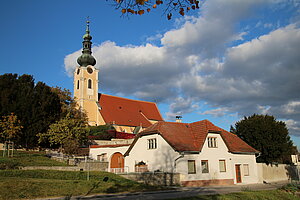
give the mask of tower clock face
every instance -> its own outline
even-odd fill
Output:
[[[88,73],[91,73],[89,74],[93,73],[93,69],[89,67],[87,69]]]

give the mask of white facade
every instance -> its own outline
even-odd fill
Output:
[[[193,154],[187,154],[182,155],[174,150],[161,136],[157,134],[140,137],[126,158],[125,156],[125,166],[128,168],[130,172],[134,172],[134,168],[135,164],[141,161],[145,162],[147,164],[149,171],[153,171],[158,170],[168,172],[176,172],[181,174],[181,181],[210,180],[215,180],[219,179],[224,180],[232,179],[235,184],[237,183],[235,165],[240,165],[241,183],[257,183],[258,181],[257,167],[255,155],[239,154],[233,154],[229,152],[220,134],[209,133],[206,139],[201,152]],[[157,149],[148,149],[148,140],[156,138],[157,144]],[[188,173],[188,164],[189,160],[195,162],[195,173]],[[210,137],[216,138],[216,147],[208,148],[208,138]],[[202,173],[201,161],[207,161],[208,165],[208,173]],[[220,172],[220,162],[225,164],[225,171]],[[174,164],[176,159],[176,165]]]
[[[143,136],[139,138],[131,150],[128,156],[125,157],[125,167],[129,167],[128,168],[130,172],[135,172],[135,164],[136,164],[142,161],[146,163],[149,171],[158,171],[156,170],[167,172],[173,172],[175,159],[180,155],[179,153],[174,151],[174,150],[161,136],[157,134],[152,134],[154,135],[149,135]],[[149,148],[148,143],[154,139],[156,140],[156,148]]]
[[[108,147],[94,148],[90,148],[90,152],[89,154],[92,159],[101,161],[108,162],[108,166],[110,167],[111,166],[111,162],[113,154],[117,153],[121,153],[123,156],[127,150],[129,146],[122,146],[120,147]],[[123,171],[125,172],[129,172],[127,167],[125,166]],[[111,171],[109,168],[108,171]]]
[[[184,182],[203,181],[212,181],[210,180],[235,184],[239,183],[236,176],[237,176],[236,167],[239,167],[241,184],[258,183],[258,175],[255,154],[236,154],[230,153],[220,134],[216,133],[208,133],[207,137],[204,144],[201,152],[192,152],[181,153],[174,150],[163,137],[158,134],[147,135],[139,138],[134,145],[129,153],[125,158],[125,163],[124,165],[125,171],[131,172],[135,172],[136,163],[142,162],[146,164],[149,171],[154,171],[173,172],[180,173],[180,180]],[[91,149],[91,156],[95,159],[102,153],[107,153],[108,159],[116,152],[125,153],[129,146],[125,147],[111,148],[99,148]],[[195,169],[189,172],[188,165],[194,163]],[[204,166],[200,166],[206,163],[208,168],[206,170]],[[209,139],[210,141],[210,148],[209,145]]]

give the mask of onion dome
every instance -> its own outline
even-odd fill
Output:
[[[90,35],[89,24],[91,22],[87,21],[86,23],[87,23],[86,33],[83,36],[83,47],[82,54],[79,58],[78,56],[77,62],[80,66],[84,66],[85,67],[89,65],[95,66],[96,62],[95,58],[91,55],[92,53],[91,48],[92,44],[91,39],[92,41],[92,36]]]

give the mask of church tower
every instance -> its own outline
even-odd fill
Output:
[[[89,21],[87,21],[86,28],[86,32],[83,36],[83,43],[82,41],[83,46],[82,55],[77,59],[77,63],[80,65],[76,67],[74,74],[74,97],[77,102],[77,106],[81,109],[87,114],[88,118],[88,123],[92,126],[99,125],[99,121],[101,117],[98,110],[98,74],[99,70],[94,67],[96,63],[95,58],[91,55],[92,53],[91,48],[92,44],[91,39],[92,41],[92,37],[90,34],[89,25]]]

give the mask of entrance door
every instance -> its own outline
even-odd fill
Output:
[[[235,164],[236,176],[236,181],[237,183],[241,183],[242,182],[241,173],[240,166],[238,163],[236,166]]]
[[[117,152],[112,155],[110,164],[111,172],[116,173],[120,173],[124,172],[124,157],[121,153]]]

